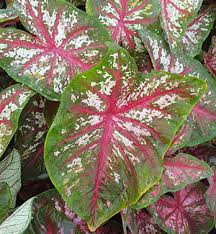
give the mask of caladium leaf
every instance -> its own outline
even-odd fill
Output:
[[[43,162],[44,140],[48,127],[44,117],[45,105],[45,100],[39,95],[35,95],[29,102],[20,117],[19,124],[19,128],[16,134],[15,143],[15,147],[19,152],[21,156],[22,168],[22,180],[31,179],[35,179],[46,171]]]
[[[205,40],[208,36],[212,28],[214,21],[216,17],[216,8],[215,6],[211,6],[206,10],[204,11],[191,22],[188,26],[182,39],[180,43],[180,48],[182,52],[192,57],[194,57],[199,54],[200,50],[201,52],[202,45]]]
[[[10,86],[10,87],[4,90],[0,93],[0,157],[2,156],[18,127],[18,120],[21,113],[23,109],[29,100],[30,98],[35,93],[28,88],[19,84],[11,86]]]
[[[148,210],[155,219],[158,224],[168,233],[173,233],[171,234],[180,233],[178,234],[188,233],[192,234],[195,233],[208,233],[213,227],[214,222],[213,217],[207,205],[203,196],[206,190],[205,186],[200,183],[189,185],[183,189],[173,194],[174,197],[169,196],[165,195],[162,197],[155,203],[148,208]]]
[[[157,15],[158,17],[159,11],[159,6],[157,0],[139,0],[135,1],[131,0],[87,0],[87,12],[97,17],[103,25],[105,25],[107,29],[110,33],[114,41],[119,44],[128,49],[131,53],[135,51],[138,52],[143,52],[144,48],[143,44],[140,39],[137,31],[146,27],[150,24],[158,20]]]
[[[213,172],[210,167],[206,163],[201,161],[190,155],[182,153],[172,158],[166,157],[164,161],[164,170],[160,182],[145,193],[141,198],[134,206],[136,208],[143,208],[148,206],[153,203],[161,197],[164,194],[168,192],[174,192],[180,190],[189,184],[194,183],[205,178],[211,177]]]
[[[214,172],[214,175],[208,179],[210,185],[209,186],[205,194],[205,198],[208,205],[214,216],[215,223],[216,225],[216,172]]]
[[[68,205],[81,217],[87,221],[90,230],[94,230],[113,215],[123,208],[136,202],[143,193],[159,180],[161,173],[161,160],[177,130],[198,100],[203,94],[206,88],[204,82],[193,78],[185,78],[165,72],[152,73],[143,77],[137,72],[137,68],[133,60],[126,51],[120,48],[111,47],[109,53],[101,63],[91,70],[78,76],[71,82],[63,95],[58,112],[46,138],[45,161],[48,172],[52,181]]]
[[[0,162],[0,183],[7,183],[10,189],[10,190],[12,197],[12,205],[15,206],[17,194],[21,187],[21,167],[20,156],[18,152],[14,149],[5,159]]]
[[[144,209],[138,210],[127,208],[128,209],[124,209],[121,213],[124,230],[124,234],[128,234],[128,230],[128,228],[130,232],[129,233],[134,234],[160,234],[165,233],[155,222],[151,215]]]
[[[162,26],[164,30],[166,36],[171,50],[174,51],[178,48],[179,43],[183,37],[186,30],[187,25],[191,22],[196,15],[202,3],[202,0],[190,0],[192,1],[184,0],[160,0],[161,10],[161,18]]]
[[[214,77],[216,77],[216,36],[213,36],[212,40],[212,44],[209,49],[208,53],[205,53],[204,56],[204,61],[205,65]]]
[[[4,182],[0,183],[0,223],[1,223],[6,219],[9,214],[10,210],[12,207],[12,198],[11,194],[10,189],[7,183],[2,183]]]
[[[70,2],[76,6],[84,6],[86,1],[84,0],[66,0]]]
[[[36,197],[34,197],[30,199],[21,206],[10,216],[0,225],[0,234],[6,234],[4,233],[11,234],[15,234],[13,233],[19,234],[23,234],[26,229],[29,225],[32,218],[32,210],[31,210],[33,202],[35,198]]]
[[[201,63],[194,59],[181,55],[175,55],[171,53],[166,44],[160,36],[153,33],[149,31],[144,31],[139,33],[144,41],[147,49],[151,57],[154,66],[156,70],[164,70],[173,73],[189,76],[193,76],[197,77],[206,81],[208,85],[208,91],[204,97],[200,102],[193,110],[188,118],[187,123],[189,127],[184,136],[187,140],[184,145],[181,145],[181,147],[192,146],[203,143],[210,140],[216,136],[216,107],[215,103],[216,95],[216,85],[215,81],[204,68]]]
[[[13,1],[8,1],[7,4],[7,8],[5,9],[0,9],[0,24],[4,22],[16,19],[18,16],[16,11],[13,7]]]
[[[58,100],[60,96],[66,86],[75,74],[89,69],[101,60],[101,59],[108,49],[104,42],[111,39],[103,27],[98,24],[98,21],[90,16],[74,7],[72,4],[63,0],[46,0],[42,1],[38,0],[16,0],[15,5],[21,20],[26,29],[35,36],[25,32],[12,28],[0,29],[0,65],[6,70],[8,74],[16,80],[25,84],[35,90],[49,99]]]

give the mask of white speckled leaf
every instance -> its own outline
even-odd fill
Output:
[[[216,107],[215,103],[216,97],[216,83],[215,81],[202,65],[201,63],[194,59],[178,54],[175,55],[171,53],[166,44],[161,37],[153,33],[144,31],[140,32],[140,36],[144,41],[147,49],[150,55],[155,69],[158,70],[162,70],[181,75],[188,76],[198,77],[198,78],[206,81],[208,85],[208,91],[199,103],[193,110],[188,119],[186,124],[189,125],[184,128],[184,140],[188,139],[182,143],[178,143],[180,147],[196,145],[207,141],[211,139],[216,136]],[[179,136],[182,138],[183,136]]]
[[[76,77],[70,84],[63,95],[59,110],[46,138],[45,161],[48,172],[52,181],[69,206],[82,218],[86,220],[91,230],[95,229],[124,207],[134,204],[144,192],[156,183],[161,175],[161,161],[177,130],[206,89],[205,83],[197,79],[185,78],[165,72],[152,73],[141,77],[133,60],[124,49],[111,47],[109,53],[101,63],[93,69]]]
[[[148,206],[160,198],[159,197],[168,192],[174,192],[180,190],[186,186],[186,185],[194,183],[206,178],[211,177],[213,173],[211,169],[208,164],[192,156],[187,154],[182,153],[173,158],[166,157],[164,163],[164,170],[160,182],[145,193],[141,198],[134,206],[134,208],[143,208]]]
[[[0,64],[8,73],[14,79],[27,85],[39,93],[52,100],[60,99],[60,95],[63,91],[65,87],[74,76],[76,74],[89,69],[101,60],[107,49],[105,42],[111,39],[103,27],[99,24],[97,20],[76,8],[70,3],[63,0],[15,0],[15,6],[22,22],[25,27],[32,35],[23,31],[12,28],[0,29]]]
[[[0,162],[0,183],[3,182],[7,183],[10,189],[10,190],[12,197],[12,205],[15,206],[17,193],[18,193],[21,187],[21,167],[20,156],[17,150],[14,149],[4,160]]]
[[[185,32],[187,26],[193,19],[196,15],[202,3],[202,0],[160,0],[161,10],[162,14],[161,15],[162,26],[163,28],[169,43],[170,48],[174,51],[178,49],[178,45],[182,38]]]
[[[28,88],[19,84],[15,85],[11,86],[0,93],[0,157],[1,157],[11,140],[18,127],[18,120],[21,113],[23,109],[29,100],[30,98],[35,93]]]
[[[6,8],[8,9],[0,9],[0,23],[1,23],[11,20],[16,19],[18,17],[15,9],[11,6],[10,6],[8,7]]]
[[[105,26],[115,42],[121,45],[127,49],[131,52],[144,52],[144,46],[139,37],[138,30],[146,28],[150,24],[158,20],[159,11],[159,7],[158,0],[113,0],[87,0],[87,12],[91,14],[96,16],[104,26]]]
[[[10,216],[0,225],[0,234],[23,234],[26,229],[29,225],[32,218],[32,205],[35,198],[33,197],[27,201],[22,205]]]
[[[214,21],[216,17],[216,7],[210,5],[209,9],[208,9],[204,11],[189,24],[182,39],[180,43],[180,48],[182,52],[192,57],[195,57],[201,51],[202,45],[205,40],[208,36],[212,28]]]
[[[203,196],[206,190],[205,186],[201,183],[195,183],[187,186],[183,189],[173,194],[173,197],[166,195],[162,196],[157,202],[152,205],[148,207],[148,210],[154,218],[156,222],[166,233],[173,234],[182,234],[209,233],[213,227],[214,223],[213,217],[207,205]]]

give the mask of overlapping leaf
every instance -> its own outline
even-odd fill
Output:
[[[10,210],[12,207],[12,198],[9,186],[8,187],[7,183],[0,183],[0,223],[1,223],[6,219],[9,214]]]
[[[101,60],[107,49],[104,41],[111,40],[104,28],[99,25],[97,20],[76,8],[70,3],[60,0],[46,0],[42,1],[38,0],[15,0],[16,9],[23,24],[30,33],[34,35],[12,28],[0,29],[0,64],[15,80],[20,81],[50,99],[59,99],[61,94],[66,86],[75,74],[89,69]]]
[[[158,200],[155,204],[151,205],[148,209],[157,222],[167,233],[177,234],[190,233],[190,234],[197,233],[208,233],[212,229],[214,221],[210,211],[204,199],[203,195],[206,189],[202,184],[195,184],[189,185],[180,191],[173,194],[174,197],[169,196],[165,195]]]
[[[175,157],[171,158],[166,157],[164,163],[164,170],[160,182],[145,193],[141,198],[134,206],[136,208],[143,208],[148,206],[158,200],[160,196],[168,192],[174,192],[179,190],[183,188],[187,185],[209,177],[212,175],[212,171],[210,167],[205,163],[201,161],[190,155],[181,153]]]
[[[7,74],[8,73],[5,73],[3,69],[0,68],[0,92],[2,92],[2,91],[15,83],[13,79],[10,78]]]
[[[48,129],[44,116],[45,100],[41,96],[37,95],[32,98],[24,110],[20,117],[19,128],[16,134],[15,147],[19,152],[21,156],[22,166],[22,178],[29,179],[35,179],[39,176],[44,173],[45,170],[43,161],[44,145],[44,141],[45,135]]]
[[[13,1],[7,1],[7,8],[5,9],[0,9],[0,24],[4,22],[16,19],[18,17],[17,14],[16,10],[13,7]]]
[[[163,28],[169,43],[169,45],[172,51],[175,51],[178,47],[179,42],[180,42],[183,37],[186,30],[187,25],[191,22],[196,15],[202,3],[202,0],[189,0],[191,1],[185,0],[160,0],[161,10],[161,16],[162,26]]]
[[[184,145],[181,145],[181,147],[186,146],[191,146],[205,142],[211,139],[216,136],[216,107],[215,103],[216,97],[216,85],[215,81],[204,68],[201,63],[191,58],[186,57],[182,55],[177,55],[171,54],[169,50],[164,42],[161,37],[153,33],[144,31],[146,32],[140,32],[140,34],[145,43],[150,55],[154,66],[156,70],[164,70],[172,73],[176,73],[182,75],[193,76],[197,77],[206,81],[208,85],[208,91],[205,96],[200,102],[193,110],[187,121],[186,131],[184,136],[187,141]]]
[[[137,73],[137,69],[132,59],[125,50],[112,47],[102,63],[88,72],[78,76],[70,83],[63,96],[59,110],[47,136],[45,152],[45,160],[50,178],[69,206],[81,217],[88,222],[89,227],[92,231],[123,208],[136,202],[143,193],[159,180],[161,173],[161,161],[176,131],[204,92],[205,88],[204,82],[193,78],[186,78],[162,72],[150,74],[142,77]]]
[[[16,198],[17,194],[21,187],[21,167],[20,156],[17,150],[13,150],[4,160],[0,162],[0,183],[7,183],[10,189],[11,194],[12,198],[12,206],[15,206],[16,202]]]
[[[204,61],[205,65],[209,70],[214,77],[216,77],[216,37],[215,35],[212,39],[212,44],[209,49],[208,53],[205,53],[204,56]]]
[[[87,0],[87,12],[94,15],[99,19],[101,23],[105,25],[107,29],[110,33],[114,41],[119,44],[124,46],[126,48],[131,52],[138,51],[136,52],[141,52],[145,49],[140,39],[137,31],[146,27],[150,24],[156,21],[159,13],[159,6],[157,0],[139,0],[135,1],[131,0]]]
[[[181,52],[185,53],[191,57],[195,57],[200,52],[203,43],[209,34],[209,33],[212,28],[214,21],[216,18],[216,8],[215,6],[211,6],[206,10],[204,11],[191,22],[188,26],[180,43],[180,47]]]
[[[11,86],[10,86],[10,87],[4,90],[0,93],[0,156],[2,156],[18,127],[18,121],[20,114],[30,98],[35,93],[28,88],[19,84]]]

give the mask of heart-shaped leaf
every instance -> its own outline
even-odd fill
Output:
[[[137,31],[146,27],[150,24],[156,21],[159,13],[159,6],[157,0],[139,0],[135,1],[131,0],[87,0],[87,12],[95,16],[99,19],[102,24],[106,26],[107,30],[111,35],[114,41],[127,49],[131,52],[143,52],[144,48],[143,44],[140,39]]]
[[[209,49],[208,53],[205,53],[204,56],[204,61],[205,65],[214,77],[216,77],[216,36],[213,36],[212,39],[212,44]]]
[[[22,168],[22,179],[35,179],[39,176],[45,172],[44,162],[43,158],[44,148],[44,139],[48,129],[48,127],[44,117],[45,101],[41,96],[35,95],[29,102],[20,117],[19,124],[19,128],[16,134],[15,143],[15,147],[19,152],[21,156]]]
[[[188,26],[182,39],[180,43],[180,48],[182,52],[192,57],[194,57],[199,54],[200,51],[203,43],[208,36],[210,31],[211,31],[214,21],[216,17],[216,8],[215,6],[211,6],[206,10],[204,11],[191,22]]]
[[[214,172],[214,175],[212,177],[208,179],[209,183],[210,184],[208,189],[205,194],[206,201],[209,207],[212,212],[213,216],[214,214],[215,225],[216,223],[216,172]]]
[[[129,233],[134,234],[163,234],[164,232],[155,222],[151,215],[144,209],[138,210],[127,208],[128,209],[124,209],[121,213],[122,220],[124,229],[124,233],[128,233],[128,229],[130,231]]]
[[[15,207],[16,201],[16,197],[21,187],[21,167],[20,156],[18,152],[14,149],[5,159],[0,162],[0,183],[7,183],[10,189],[11,194],[12,198],[12,206]]]
[[[12,198],[11,194],[10,189],[7,183],[0,183],[0,223],[1,223],[6,219],[9,214],[10,210],[13,206],[12,205]]]
[[[11,86],[10,87],[4,90],[0,93],[0,157],[1,157],[11,140],[18,127],[18,120],[21,113],[23,109],[27,103],[29,101],[30,97],[34,95],[34,92],[33,92],[28,88],[19,84]]]
[[[103,27],[99,25],[97,20],[76,8],[70,3],[60,0],[23,0],[15,0],[15,5],[21,20],[26,29],[34,35],[12,28],[0,29],[0,65],[6,70],[8,74],[16,80],[25,84],[35,90],[49,99],[58,100],[60,96],[66,86],[75,74],[89,69],[101,60],[101,59],[108,49],[104,42],[110,39]]]
[[[206,81],[208,85],[208,91],[204,97],[200,102],[193,110],[188,119],[186,124],[188,124],[190,128],[186,127],[184,138],[187,139],[181,147],[191,146],[203,143],[210,140],[216,136],[216,107],[215,103],[216,97],[216,82],[209,74],[202,65],[197,60],[181,55],[175,55],[170,52],[166,44],[160,36],[153,33],[149,31],[144,31],[139,33],[144,41],[147,49],[151,57],[154,66],[156,70],[164,70],[169,72],[178,74],[183,75],[197,77]]]
[[[161,20],[163,29],[168,40],[169,44],[171,50],[174,51],[178,48],[179,43],[183,37],[186,30],[187,25],[191,22],[196,15],[202,3],[202,0],[189,0],[191,1],[185,0],[160,0],[161,10]]]
[[[145,193],[138,202],[133,206],[136,208],[143,208],[148,206],[153,203],[161,197],[164,194],[168,192],[174,192],[180,190],[189,184],[194,183],[205,178],[212,176],[212,171],[210,167],[205,163],[201,161],[190,155],[181,153],[176,156],[177,157],[172,158],[166,157],[164,163],[164,170],[160,182]]]
[[[152,73],[141,77],[133,60],[126,51],[120,48],[111,47],[108,55],[100,64],[91,70],[76,77],[70,84],[63,95],[59,110],[46,138],[45,157],[46,166],[51,179],[66,202],[79,216],[86,220],[91,230],[95,230],[100,225],[123,208],[136,202],[142,194],[158,181],[161,175],[161,161],[175,133],[204,92],[206,88],[204,82],[194,78],[185,78],[165,72]]]
[[[197,233],[208,233],[212,229],[214,222],[213,217],[207,205],[203,196],[206,190],[204,185],[199,183],[195,184],[189,185],[180,191],[173,194],[174,197],[169,196],[165,195],[162,197],[154,204],[149,207],[148,210],[155,219],[156,221],[167,233],[174,234],[178,233],[179,234],[188,233],[192,234]]]

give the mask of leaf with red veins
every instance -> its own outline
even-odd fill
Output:
[[[161,22],[171,50],[175,52],[178,48],[179,43],[182,39],[186,30],[187,26],[193,19],[196,15],[202,3],[202,0],[189,0],[191,1],[185,0],[160,0],[161,10]]]
[[[44,144],[45,136],[48,130],[48,127],[44,117],[45,105],[45,100],[41,96],[37,95],[32,98],[24,110],[20,117],[19,124],[19,128],[16,134],[15,141],[15,147],[19,152],[21,156],[22,164],[22,178],[24,182],[24,180],[35,179],[39,176],[45,172],[44,159],[43,161],[44,148]]]
[[[180,43],[180,50],[188,55],[192,57],[194,57],[199,54],[202,48],[202,45],[208,36],[211,30],[212,29],[216,14],[216,7],[212,6],[211,6],[206,10],[204,11],[191,22],[188,26],[182,39]]]
[[[139,33],[143,40],[150,55],[153,65],[156,70],[163,70],[168,72],[175,73],[180,75],[196,77],[206,81],[208,85],[208,91],[199,103],[193,110],[187,120],[186,124],[189,124],[189,129],[185,133],[184,140],[188,139],[180,144],[180,147],[192,146],[203,143],[210,140],[216,136],[216,107],[215,103],[216,95],[216,84],[214,79],[213,79],[202,65],[201,63],[194,59],[180,54],[175,55],[171,53],[166,44],[160,36],[153,33],[149,31],[144,31]]]
[[[216,36],[213,36],[212,41],[212,45],[210,47],[208,52],[204,54],[204,63],[205,65],[214,77],[216,77]]]
[[[216,220],[216,173],[214,169],[214,175],[212,177],[208,178],[209,184],[210,184],[205,194],[205,198],[208,205],[214,216],[215,222]]]
[[[194,78],[185,78],[165,72],[152,73],[145,76],[140,76],[134,61],[125,50],[119,47],[111,47],[109,52],[100,64],[91,70],[76,77],[70,84],[63,95],[59,110],[46,138],[45,157],[45,162],[50,178],[68,205],[82,218],[86,220],[91,230],[95,229],[123,208],[136,202],[140,196],[158,181],[162,173],[161,161],[178,128],[205,91],[206,87],[204,82]]]
[[[15,85],[11,86],[0,93],[0,157],[1,157],[6,149],[12,138],[18,127],[18,120],[22,111],[30,99],[34,94],[35,93],[28,88],[19,84]]]
[[[139,38],[138,31],[147,27],[151,24],[158,20],[159,10],[159,5],[157,0],[139,0],[135,1],[131,0],[87,0],[87,12],[97,17],[104,26],[105,26],[115,42],[121,45],[130,51],[131,53],[136,52],[142,52],[145,50],[143,44]]]
[[[204,185],[200,183],[196,183],[187,186],[183,189],[173,194],[173,197],[166,195],[162,196],[157,202],[152,205],[148,207],[148,210],[154,218],[156,222],[162,229],[168,233],[177,233],[181,234],[186,233],[207,233],[213,228],[214,222],[213,217],[205,201],[204,196],[206,189]]]
[[[174,192],[180,190],[189,184],[197,182],[203,179],[211,177],[213,172],[212,171],[208,164],[188,154],[181,153],[174,157],[166,157],[164,161],[164,170],[160,182],[145,193],[138,202],[133,206],[136,208],[143,208],[148,206],[156,201],[164,194],[168,192]]]
[[[137,233],[144,234],[161,234],[165,233],[155,222],[151,215],[149,214],[147,210],[143,209],[137,210],[129,208],[125,208],[121,213],[122,221],[124,229],[124,233],[129,233],[133,234]],[[129,230],[130,232],[127,231]]]
[[[46,0],[42,1],[36,0],[16,0],[15,5],[22,23],[31,34],[12,28],[0,29],[0,64],[9,75],[18,82],[22,82],[47,98],[53,100],[59,100],[64,89],[71,79],[78,73],[88,70],[100,61],[107,51],[107,47],[105,42],[111,40],[108,34],[98,21],[90,16],[74,7],[73,5],[65,1],[51,0]]]

